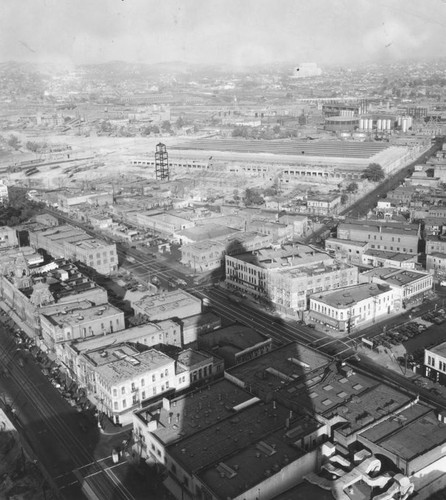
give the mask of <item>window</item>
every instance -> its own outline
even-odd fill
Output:
[[[143,387],[145,384],[145,380],[143,377],[141,380],[141,386]]]
[[[115,401],[114,404],[114,410],[118,410],[118,402]]]
[[[121,387],[121,394],[125,394],[125,387],[123,387],[125,386]]]
[[[115,388],[113,388],[113,396],[116,397],[117,397],[117,389]]]
[[[122,402],[122,407],[125,408],[126,408],[127,404],[126,399],[123,399]]]
[[[152,382],[155,382],[156,378],[154,373],[152,376]]]
[[[153,395],[156,395],[157,392],[156,387],[153,387]]]

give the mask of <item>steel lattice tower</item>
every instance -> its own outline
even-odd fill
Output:
[[[156,180],[169,180],[170,176],[168,159],[168,155],[165,144],[159,143],[156,145],[155,160],[155,164]]]

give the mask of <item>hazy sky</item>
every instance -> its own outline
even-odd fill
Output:
[[[296,63],[302,62],[331,63],[352,63],[359,60],[389,60],[438,56],[446,55],[446,0],[0,0],[0,60],[57,61],[75,63],[89,63],[120,60],[150,63],[168,61],[176,61],[231,64],[238,65],[265,63],[274,61]]]

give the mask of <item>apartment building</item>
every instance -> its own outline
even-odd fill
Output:
[[[371,249],[385,250],[417,255],[420,236],[420,226],[412,224],[388,223],[365,221],[359,222],[348,222],[342,223],[338,226],[337,235],[338,239],[368,242]]]
[[[121,345],[117,344],[86,353],[85,355],[95,367],[95,376],[97,392],[96,398],[100,403],[98,409],[106,414],[117,424],[125,424],[131,422],[133,410],[139,407],[141,402],[149,398],[165,393],[177,385],[177,379],[174,360],[168,356],[155,349],[150,349],[141,353],[129,345]]]
[[[228,287],[241,293],[246,293],[286,314],[302,317],[303,313],[308,307],[308,299],[311,294],[322,291],[330,290],[358,283],[358,269],[348,264],[336,261],[325,253],[318,253],[313,249],[304,245],[294,246],[289,245],[283,247],[279,250],[265,249],[250,253],[225,257],[226,269],[226,282]]]
[[[350,329],[381,320],[389,314],[397,310],[400,303],[400,291],[385,285],[363,283],[348,287],[339,290],[323,292],[310,296],[309,321],[320,324],[322,329],[332,329],[337,331],[350,333]]]
[[[108,275],[114,272],[118,269],[118,257],[115,243],[111,244],[101,240],[93,238],[81,229],[68,225],[33,231],[29,232],[30,245],[35,248],[44,250],[55,258],[64,258],[80,262],[94,269],[101,274]]]

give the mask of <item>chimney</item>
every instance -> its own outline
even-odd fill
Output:
[[[172,422],[172,418],[173,414],[174,413],[170,412],[168,418],[168,423],[171,424]]]

